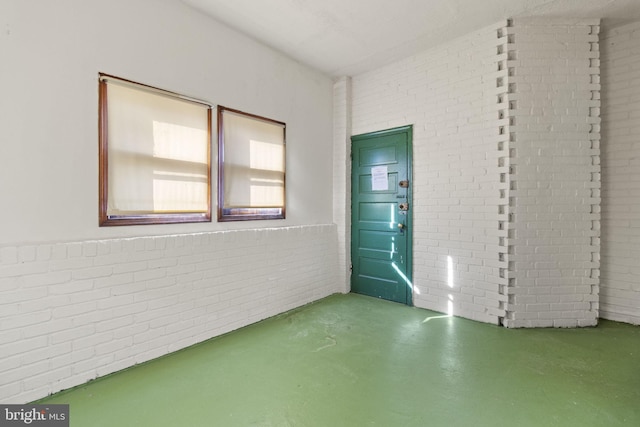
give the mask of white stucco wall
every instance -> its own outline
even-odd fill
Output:
[[[173,0],[114,0],[107,3],[93,0],[37,1],[8,0],[0,3],[0,50],[2,57],[0,68],[0,159],[0,245],[4,244],[212,231],[233,228],[329,223],[332,219],[332,83],[330,79],[222,25],[180,2]],[[278,222],[220,224],[216,222],[201,224],[98,228],[98,72],[103,72],[229,107],[287,122],[287,220]]]

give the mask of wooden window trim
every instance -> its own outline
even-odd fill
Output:
[[[212,119],[211,106],[202,101],[180,95],[175,93],[107,74],[99,73],[99,112],[98,116],[99,150],[99,226],[119,226],[164,224],[210,222],[212,217],[211,198],[211,155]],[[153,213],[137,215],[108,215],[108,131],[108,104],[107,79],[114,79],[147,89],[153,92],[161,93],[172,97],[197,103],[207,107],[207,211],[195,213],[184,212],[170,213]]]
[[[218,105],[217,110],[218,152],[218,182],[217,186],[218,194],[218,204],[217,208],[218,222],[245,221],[286,219],[286,123],[238,110]],[[254,119],[283,126],[284,131],[283,140],[283,148],[285,155],[285,170],[283,174],[284,179],[283,188],[283,206],[279,208],[238,208],[224,209],[224,190],[225,186],[224,165],[224,147],[223,114],[225,111],[248,117]]]

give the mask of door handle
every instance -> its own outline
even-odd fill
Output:
[[[397,226],[398,227],[400,231],[404,231],[406,227],[405,224],[401,223],[398,223]]]

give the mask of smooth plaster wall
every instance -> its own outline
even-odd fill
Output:
[[[332,219],[332,82],[327,76],[303,66],[277,52],[222,25],[176,0],[117,0],[106,2],[91,0],[33,1],[9,0],[0,3],[0,93],[0,182],[4,183],[0,188],[0,245],[22,243],[211,231],[227,229],[330,223]],[[98,228],[98,75],[99,71],[222,105],[287,122],[287,220],[277,222],[220,224],[216,222],[201,224]]]

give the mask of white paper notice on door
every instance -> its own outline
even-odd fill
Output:
[[[376,166],[371,168],[372,184],[372,191],[384,191],[388,190],[388,170],[387,166]]]

